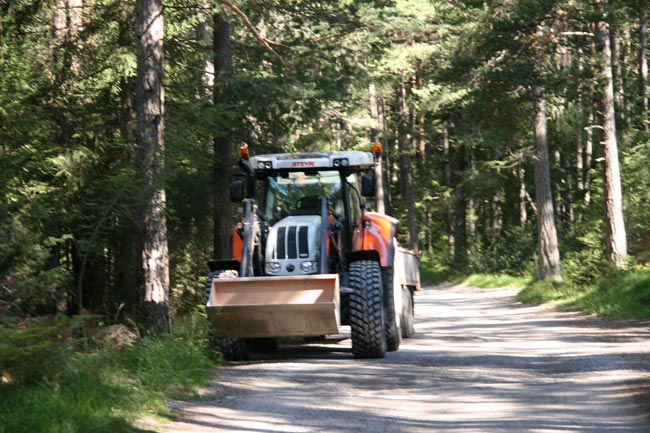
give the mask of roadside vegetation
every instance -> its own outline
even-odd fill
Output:
[[[485,288],[511,287],[521,289],[517,297],[518,301],[530,304],[547,303],[561,309],[574,310],[603,317],[610,317],[624,319],[650,319],[650,267],[646,265],[631,265],[626,269],[618,269],[603,260],[585,260],[582,253],[580,259],[566,260],[564,272],[566,276],[562,281],[555,282],[541,280],[532,273],[521,272],[521,265],[516,269],[483,267],[480,271],[467,270],[455,271],[450,266],[429,256],[423,257],[421,274],[423,283],[433,284],[449,281]]]
[[[0,433],[24,432],[59,433],[92,432],[99,433],[142,432],[144,427],[138,427],[138,420],[150,418],[168,418],[174,415],[165,403],[168,399],[193,397],[209,376],[208,370],[217,361],[206,351],[205,328],[203,320],[188,320],[171,333],[163,336],[134,339],[124,327],[98,328],[114,330],[110,333],[91,338],[86,335],[93,318],[73,319],[58,318],[23,322],[0,328],[0,372],[2,376],[0,386]]]

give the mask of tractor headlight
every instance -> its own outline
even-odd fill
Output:
[[[279,272],[281,268],[280,263],[276,262],[266,262],[265,267],[265,272],[268,274],[275,274]]]
[[[305,261],[300,264],[301,271],[306,274],[316,272],[318,269],[318,263],[315,261]]]

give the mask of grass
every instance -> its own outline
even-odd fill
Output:
[[[494,274],[479,273],[466,276],[462,281],[470,285],[486,288],[498,288],[505,287],[522,288],[529,284],[531,279],[528,277],[515,276],[504,274]]]
[[[589,266],[578,264],[566,267],[565,282],[551,282],[541,281],[529,276],[513,276],[505,274],[474,273],[468,272],[452,272],[441,262],[425,256],[421,263],[421,278],[423,283],[433,284],[448,281],[486,288],[511,287],[522,289],[517,296],[518,301],[530,304],[549,303],[561,309],[580,311],[593,315],[626,319],[650,319],[650,266],[637,266],[627,270],[616,270],[604,264]]]
[[[0,368],[6,383],[0,383],[0,433],[27,432],[52,433],[75,433],[79,432],[108,433],[125,433],[144,432],[137,425],[137,420],[145,417],[166,418],[173,416],[165,404],[166,399],[192,397],[208,377],[207,369],[216,363],[206,351],[207,344],[204,339],[204,322],[198,321],[185,323],[180,329],[172,334],[156,338],[145,338],[135,345],[119,348],[91,346],[82,349],[69,347],[63,342],[58,342],[59,349],[66,353],[54,361],[57,365],[48,365],[47,351],[40,355],[46,358],[38,362],[47,367],[42,374],[32,372],[29,376],[13,376],[20,379],[8,380],[9,375]]]
[[[570,281],[559,283],[550,283],[539,281],[534,282],[527,286],[518,296],[518,300],[527,303],[551,303],[559,308],[584,311],[583,312],[600,316],[630,319],[650,319],[650,268],[637,268],[629,270],[615,271],[606,274],[602,279],[590,284],[575,284]]]

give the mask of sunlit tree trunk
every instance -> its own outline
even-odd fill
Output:
[[[547,136],[547,125],[546,100],[544,96],[539,96],[537,103],[537,112],[534,124],[534,134],[536,151],[535,166],[535,182],[537,213],[537,230],[538,270],[540,278],[558,281],[562,279],[561,275],[560,258],[554,212],[552,194],[549,163]]]
[[[518,169],[519,189],[519,223],[521,227],[525,227],[528,218],[527,211],[527,200],[528,194],[526,189],[525,176],[525,168],[521,164]]]
[[[603,182],[605,209],[605,253],[608,261],[620,268],[624,268],[627,255],[627,242],[624,219],[623,202],[616,132],[616,121],[611,53],[608,22],[603,18],[598,24],[599,50],[602,56],[602,74],[605,78],[603,87],[601,91],[601,104],[603,135],[603,148],[604,160],[603,167],[604,175]]]
[[[147,332],[156,333],[167,331],[169,327],[169,261],[167,237],[167,225],[165,212],[166,196],[161,177],[164,166],[164,99],[163,76],[163,29],[164,25],[162,0],[137,0],[136,7],[138,46],[137,87],[136,102],[137,121],[136,136],[137,147],[136,164],[136,173],[146,194],[145,202],[142,207],[141,220],[142,281],[140,288],[140,324]]]
[[[373,125],[371,129],[370,139],[371,143],[379,142],[379,128],[380,124],[379,109],[376,92],[376,87],[374,83],[369,83],[369,105],[371,118],[373,119]],[[384,197],[385,195],[383,177],[383,155],[379,154],[376,159],[375,175],[376,183],[376,200],[377,212],[384,214],[386,210]]]

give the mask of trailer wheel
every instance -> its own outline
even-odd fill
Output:
[[[215,350],[221,353],[225,361],[239,361],[248,359],[249,355],[245,340],[241,338],[215,337],[213,329],[209,329],[208,334],[210,346]],[[208,276],[206,291],[208,298],[212,287],[212,282],[214,278],[237,278],[239,273],[235,270],[218,270],[220,271],[211,272]]]
[[[401,343],[402,329],[401,331],[402,302],[401,285],[395,286],[394,281],[394,271],[392,266],[384,268],[383,289],[383,298],[384,314],[386,333],[387,351],[397,351]],[[398,305],[398,300],[394,296],[400,296]]]
[[[379,263],[371,260],[361,260],[350,263],[349,282],[350,286],[353,290],[350,296],[350,316],[352,343],[352,351],[355,358],[383,358],[387,348],[382,300],[381,273]]]
[[[413,290],[407,288],[402,291],[403,297],[403,311],[402,316],[401,327],[402,337],[406,338],[410,338],[415,335],[414,322],[414,311]]]

